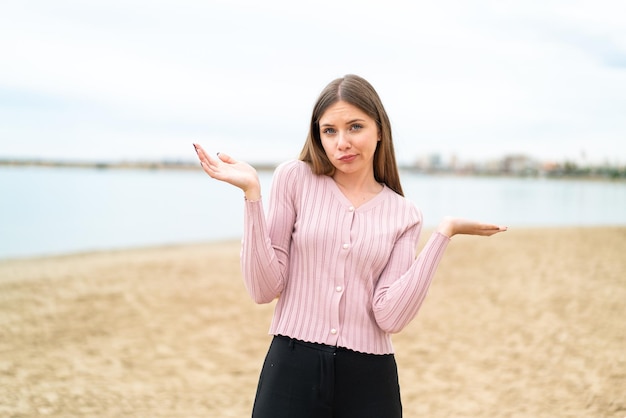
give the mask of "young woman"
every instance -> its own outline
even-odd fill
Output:
[[[254,167],[223,154],[213,157],[194,144],[203,169],[209,176],[241,188],[245,197],[245,212],[241,259],[243,275],[248,292],[257,303],[268,303],[277,300],[270,331],[274,336],[261,372],[252,417],[257,418],[394,418],[403,416],[391,334],[401,331],[414,317],[423,301],[439,263],[452,236],[462,234],[490,236],[507,229],[501,226],[445,217],[416,258],[416,248],[422,226],[421,212],[404,198],[396,162],[389,119],[377,93],[367,81],[355,75],[348,75],[330,83],[322,92],[314,107],[308,135],[299,159],[281,164],[275,171],[267,219],[264,214],[258,177]]]

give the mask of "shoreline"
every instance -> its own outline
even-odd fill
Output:
[[[236,417],[249,416],[258,376],[270,339],[267,333],[274,304],[255,305],[246,293],[239,268],[239,240],[92,252],[26,259],[0,260],[0,416],[94,417],[145,416],[155,417],[202,416]],[[398,366],[405,416],[454,417],[566,417],[595,416],[623,418],[626,405],[626,354],[624,350],[626,306],[626,227],[596,227],[516,228],[494,237],[454,237],[445,254],[421,311],[409,326],[393,337]],[[419,244],[421,248],[433,229],[425,229]]]
[[[188,242],[170,243],[113,248],[95,249],[90,249],[64,252],[18,256],[0,257],[0,267],[2,263],[11,262],[35,262],[49,259],[62,258],[83,257],[93,255],[99,255],[140,252],[153,251],[163,251],[187,248],[192,249],[196,247],[209,247],[215,245],[224,245],[229,246],[235,244],[239,245],[241,238],[237,237],[233,238]],[[543,232],[556,233],[559,231],[575,230],[619,229],[626,229],[626,225],[614,224],[616,225],[593,225],[571,226],[534,226],[510,227],[509,230],[528,232]],[[434,227],[424,227],[420,238],[420,242],[433,233],[435,229]],[[456,236],[455,240],[468,238]]]
[[[492,178],[510,178],[560,180],[600,181],[626,183],[626,168],[612,167],[590,167],[580,172],[569,173],[558,170],[537,170],[533,172],[523,171],[518,172],[514,171],[497,169],[425,169],[410,165],[399,164],[398,168],[400,172],[404,172],[429,176]],[[62,160],[16,159],[0,159],[0,167],[31,167],[54,168],[67,168],[105,170],[151,170],[196,171],[200,169],[197,163],[185,160],[159,161],[84,161]],[[251,163],[259,172],[273,172],[279,163],[255,162]]]

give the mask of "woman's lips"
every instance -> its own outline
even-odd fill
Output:
[[[338,158],[339,161],[346,162],[346,163],[351,162],[356,158],[356,155],[345,155],[343,156]]]

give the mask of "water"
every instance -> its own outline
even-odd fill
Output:
[[[626,183],[528,178],[441,177],[409,175],[403,177],[403,186],[407,197],[418,204],[424,214],[426,225],[435,224],[442,216],[449,215],[458,216],[513,226],[539,227],[544,226],[581,226],[626,225]]]
[[[243,230],[243,195],[239,190],[211,179],[200,171],[179,171],[107,170],[64,168],[0,167],[0,259],[18,257],[59,254],[72,252],[198,242],[240,238]],[[439,177],[401,173],[405,195],[422,209],[426,227],[435,226],[444,215],[451,215],[478,219],[510,226],[559,226],[626,225],[626,183],[620,183],[532,179]],[[265,197],[269,195],[272,173],[262,172],[260,176]]]

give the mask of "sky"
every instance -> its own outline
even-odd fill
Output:
[[[408,164],[433,153],[466,161],[488,160],[511,154],[523,154],[542,160],[626,164],[626,3],[622,0],[472,0],[405,1],[331,0],[303,1],[187,0],[19,0],[0,4],[0,158],[32,158],[78,160],[194,160],[193,142],[201,143],[209,152],[223,152],[250,162],[278,162],[297,157],[306,136],[312,106],[326,83],[351,72],[367,79],[376,88],[390,116],[398,161]]]

